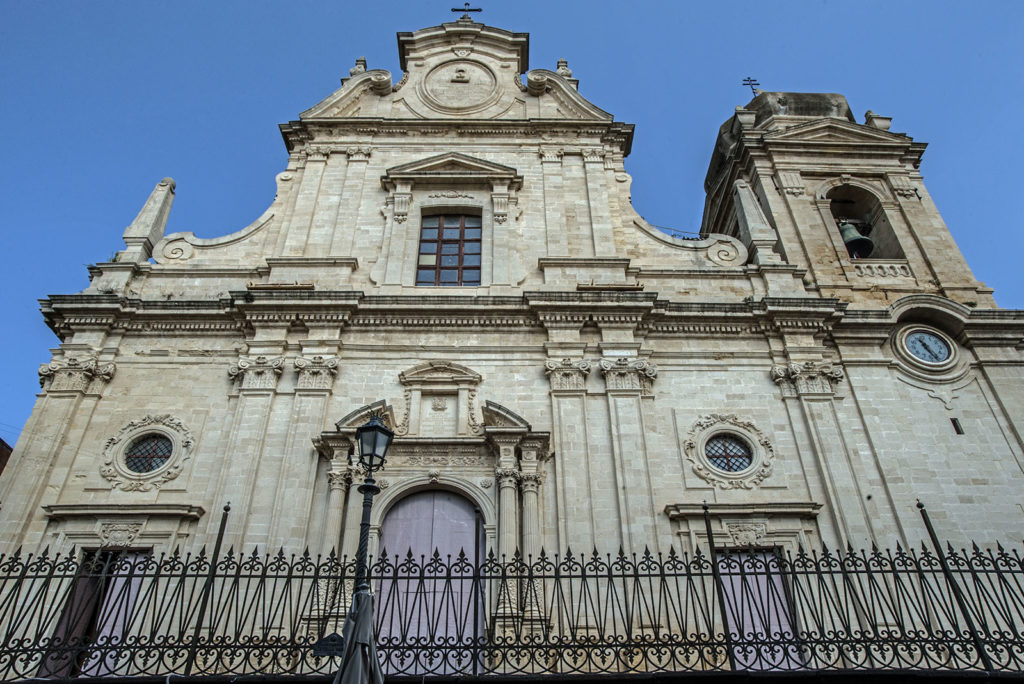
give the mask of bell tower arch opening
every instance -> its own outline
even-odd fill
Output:
[[[831,189],[826,195],[830,202],[830,212],[851,259],[904,259],[905,255],[897,239],[892,226],[879,200],[870,192],[854,185],[844,184]]]

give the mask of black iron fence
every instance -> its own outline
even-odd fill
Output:
[[[543,556],[531,562],[489,560],[477,565],[467,558],[380,557],[369,568],[375,595],[379,657],[387,674],[588,673],[741,670],[887,669],[1024,671],[1024,561],[1018,549],[938,550],[784,552],[766,548],[641,556]],[[0,557],[0,679],[125,675],[326,674],[338,668],[338,658],[316,654],[319,639],[340,629],[355,572],[354,561],[278,554],[154,555],[126,551]]]

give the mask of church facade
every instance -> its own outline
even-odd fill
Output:
[[[997,308],[989,290],[974,278],[929,196],[918,169],[925,147],[871,111],[859,122],[842,95],[761,92],[721,125],[706,178],[707,201],[699,236],[679,239],[650,226],[633,210],[625,164],[634,130],[583,98],[568,64],[528,69],[528,37],[464,19],[399,36],[400,77],[358,61],[339,89],[280,129],[289,155],[267,212],[240,231],[209,239],[166,231],[176,184],[162,179],[130,226],[114,260],[92,266],[88,290],[44,299],[43,314],[61,343],[39,372],[42,392],[0,482],[2,548],[196,550],[214,542],[224,504],[230,502],[225,545],[353,554],[358,534],[361,474],[351,458],[355,428],[378,414],[396,431],[373,510],[371,549],[516,554],[563,550],[639,553],[706,548],[705,501],[719,546],[785,549],[916,544],[925,536],[914,499],[926,501],[941,537],[957,544],[1016,539],[1024,518],[1024,313]]]

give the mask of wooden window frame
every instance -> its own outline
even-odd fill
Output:
[[[482,263],[482,218],[479,214],[469,213],[437,213],[422,216],[420,223],[415,283],[419,287],[477,287],[481,285]],[[442,257],[458,256],[455,267],[442,265]],[[444,230],[459,229],[459,239],[444,238]],[[442,281],[443,271],[456,271],[456,281]],[[443,253],[444,245],[457,245],[456,252],[448,254]],[[479,263],[474,265],[464,263],[467,256],[477,256]],[[424,257],[434,256],[434,264],[423,264]],[[436,230],[435,238],[425,237],[425,231]],[[428,226],[424,223],[436,218],[437,226]],[[477,231],[477,237],[466,237],[469,230]],[[467,246],[477,246],[477,252],[467,251]],[[467,278],[473,271],[477,272],[475,279]],[[432,279],[423,278],[426,273],[432,273]],[[423,251],[426,246],[432,247],[433,251]],[[478,225],[467,225],[467,220],[471,223]]]

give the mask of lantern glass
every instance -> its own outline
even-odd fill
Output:
[[[358,428],[356,433],[359,449],[360,462],[370,472],[376,471],[384,465],[386,453],[395,434],[376,416],[364,425]]]

